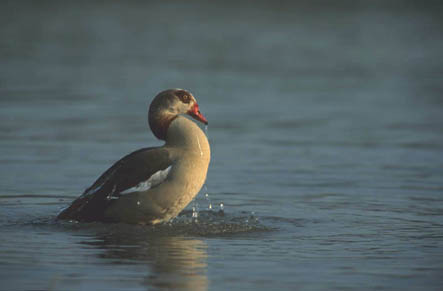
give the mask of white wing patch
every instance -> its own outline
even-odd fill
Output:
[[[158,185],[162,183],[167,177],[170,171],[171,167],[170,165],[169,167],[163,170],[160,170],[153,174],[148,180],[140,182],[139,184],[135,186],[120,192],[120,194],[127,194],[135,192],[140,192],[149,190],[149,189]]]

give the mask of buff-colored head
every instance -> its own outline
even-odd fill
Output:
[[[149,108],[149,124],[152,131],[157,138],[164,140],[166,136],[166,133],[170,123],[180,114],[186,114],[199,121],[205,124],[209,124],[205,117],[201,113],[197,101],[191,93],[182,89],[170,89],[160,92],[154,99]]]

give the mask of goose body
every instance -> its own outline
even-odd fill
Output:
[[[210,147],[206,136],[196,123],[182,115],[187,114],[197,120],[207,124],[206,120],[200,112],[195,98],[187,91],[179,89],[171,89],[159,93],[152,102],[149,111],[149,123],[152,131],[160,139],[165,140],[165,144],[159,147],[145,148],[136,151],[122,158],[106,171],[78,198],[67,208],[58,215],[58,219],[68,219],[80,221],[102,221],[144,224],[155,224],[167,221],[177,216],[192,200],[199,192],[205,181],[210,159]]]

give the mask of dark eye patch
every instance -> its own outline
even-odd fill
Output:
[[[178,91],[177,90],[176,95],[183,103],[190,103],[191,99],[191,98],[188,92],[184,91]]]

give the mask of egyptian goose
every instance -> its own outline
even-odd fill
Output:
[[[122,158],[106,171],[67,208],[61,211],[57,218],[89,222],[94,221],[117,222],[144,224],[155,224],[167,221],[177,216],[193,199],[199,192],[205,181],[210,160],[210,147],[206,136],[196,123],[182,115],[186,114],[207,125],[207,119],[200,113],[198,105],[193,95],[186,90],[178,89],[171,89],[159,93],[152,102],[149,109],[149,125],[151,130],[158,139],[166,141],[163,146],[140,149]]]

